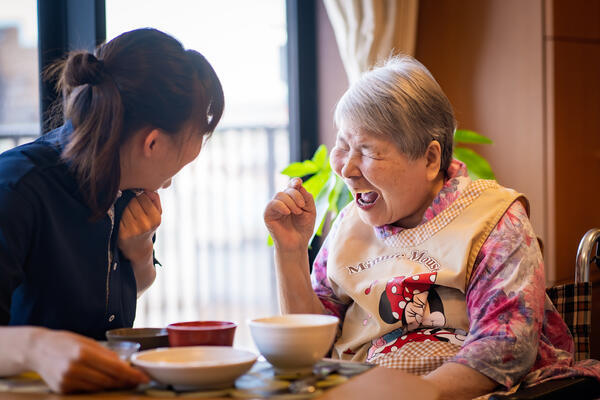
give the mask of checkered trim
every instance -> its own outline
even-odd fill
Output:
[[[486,190],[492,188],[498,188],[499,186],[497,182],[493,180],[477,180],[470,183],[463,193],[446,209],[429,221],[413,229],[407,229],[389,237],[384,240],[385,244],[389,246],[400,247],[412,247],[420,244],[448,225],[451,222],[467,207]]]
[[[590,347],[589,343],[591,328],[591,299],[592,287],[591,283],[585,282],[583,283],[568,284],[553,287],[546,290],[548,295],[568,327],[573,337],[575,348],[575,360],[578,361],[590,358]]]
[[[425,375],[434,370],[456,355],[460,349],[460,346],[448,342],[426,341],[424,342],[411,342],[404,345],[399,349],[386,354],[373,360],[374,363],[384,367],[400,369],[409,373],[417,375]]]

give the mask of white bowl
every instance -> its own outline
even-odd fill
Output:
[[[278,373],[309,372],[314,364],[325,356],[331,347],[336,335],[339,319],[334,316],[315,314],[287,314],[283,315],[256,319],[248,321],[253,339],[260,352],[275,368]]]
[[[257,359],[257,355],[248,351],[236,349],[229,346],[191,346],[187,347],[161,348],[135,353],[131,358],[131,363],[144,371],[155,380],[164,384],[170,384],[178,388],[196,388],[203,389],[231,387],[237,378],[249,370]]]

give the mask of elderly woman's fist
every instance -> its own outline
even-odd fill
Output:
[[[302,180],[299,178],[293,178],[289,183],[287,188],[280,192],[276,193],[272,200],[268,203],[264,212],[264,221],[273,239],[275,245],[278,250],[289,251],[306,250],[315,225],[316,211],[314,199],[306,190],[302,185]]]

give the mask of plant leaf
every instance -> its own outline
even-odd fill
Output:
[[[488,144],[492,144],[493,142],[492,140],[482,135],[470,130],[456,130],[454,134],[454,143],[467,143]]]
[[[281,174],[286,175],[290,177],[301,177],[312,174],[318,172],[320,168],[311,160],[306,160],[302,162],[296,162],[289,165],[283,170],[282,169]]]
[[[339,212],[338,203],[340,195],[341,195],[345,186],[344,182],[336,176],[335,183],[333,188],[329,194],[329,211],[333,212],[336,216]]]
[[[354,200],[352,194],[346,185],[344,184],[342,192],[338,198],[337,207],[340,211],[348,204]],[[337,213],[333,218],[337,217]],[[337,178],[341,181],[339,177]]]
[[[303,183],[304,188],[316,199],[325,186],[329,179],[332,173],[330,167],[319,171]]]
[[[328,178],[321,190],[315,198],[316,216],[315,227],[309,243],[311,243],[315,236],[320,236],[322,232],[324,223],[329,209],[329,196],[336,184],[335,176],[329,168],[329,173]]]
[[[310,242],[311,244],[315,236],[322,236],[322,234],[324,227],[326,219],[327,214],[327,210],[326,210],[316,231],[314,232],[312,237],[311,238]],[[318,222],[318,220],[315,221]]]
[[[329,160],[328,156],[327,147],[323,144],[321,144],[317,149],[314,154],[312,160],[313,163],[320,169],[324,168],[325,166],[329,164]]]
[[[474,151],[470,149],[461,147],[455,147],[453,157],[465,163],[470,174],[473,179],[496,179],[489,164],[485,159]]]

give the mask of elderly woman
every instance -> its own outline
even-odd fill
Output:
[[[541,377],[540,371],[558,363],[567,366],[572,364],[573,341],[565,325],[545,294],[543,258],[528,217],[528,203],[524,196],[493,181],[471,180],[464,164],[451,158],[455,121],[449,101],[427,69],[410,56],[390,58],[383,66],[368,72],[343,95],[335,110],[335,120],[339,130],[331,156],[331,166],[352,192],[355,200],[341,212],[319,252],[310,276],[307,251],[315,220],[315,203],[297,177],[268,204],[264,213],[265,223],[274,240],[281,308],[283,313],[328,313],[338,316],[342,322],[331,357],[348,360],[365,361],[422,375],[438,387],[444,398],[472,398],[500,387],[511,388],[527,376],[531,380]]]

